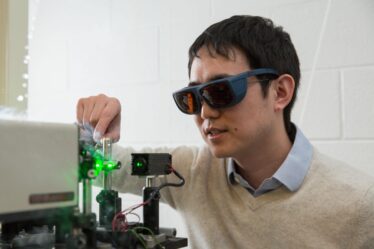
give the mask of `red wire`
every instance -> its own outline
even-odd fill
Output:
[[[135,205],[117,213],[113,218],[112,223],[112,229],[113,233],[116,229],[117,225],[117,221],[118,218],[122,218],[123,219],[118,225],[121,229],[120,230],[124,229],[124,231],[127,231],[128,227],[128,224],[126,216],[136,209],[149,203],[151,201],[145,201],[145,202]],[[175,171],[175,170],[171,165],[170,167],[170,171],[174,173]]]
[[[128,224],[126,216],[136,209],[149,203],[149,201],[148,201],[141,203],[128,208],[124,210],[119,212],[113,217],[112,224],[112,229],[113,233],[116,229],[117,225],[117,220],[118,218],[122,218],[124,223],[123,227],[125,231],[127,230],[128,226]],[[122,225],[123,224],[119,224],[120,228]],[[121,228],[120,230],[122,230]]]

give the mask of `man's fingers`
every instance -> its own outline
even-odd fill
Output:
[[[118,141],[120,134],[120,121],[121,105],[118,99],[108,97],[102,94],[98,95],[80,99],[77,104],[77,119],[78,123],[82,124],[84,129],[87,129],[93,132],[93,137],[95,141],[99,141],[103,136],[109,137],[113,139],[113,141]]]
[[[102,118],[97,124],[93,136],[95,141],[97,142],[103,137],[108,137],[113,139],[113,141],[117,141],[119,140],[120,132],[120,122],[116,120],[120,120],[120,115],[119,113],[117,118],[116,116],[113,121],[111,118]]]
[[[113,131],[106,133],[103,137],[111,138],[113,143],[116,142],[118,142],[120,139],[120,132],[119,134],[118,130],[113,130]]]
[[[119,101],[116,99],[112,98],[107,104],[103,110],[100,115],[100,119],[96,125],[94,134],[94,138],[96,141],[101,139],[101,138],[104,134],[108,133],[115,136],[110,138],[119,140],[120,126],[120,117],[121,107]],[[107,129],[111,128],[115,130],[117,129],[118,131],[109,130]]]
[[[102,113],[107,104],[107,102],[96,102],[96,103],[93,109],[92,110],[91,115],[89,119],[90,124],[94,127],[96,126],[100,119]]]
[[[95,101],[93,97],[90,97],[86,99],[87,100],[83,102],[83,106],[84,110],[83,115],[83,124],[89,124],[90,122],[90,118],[95,105]]]
[[[119,141],[120,137],[121,114],[120,116],[120,114],[116,116],[114,120],[110,123],[106,133],[102,136],[112,138],[113,142],[115,142]]]

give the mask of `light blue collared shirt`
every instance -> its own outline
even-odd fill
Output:
[[[228,179],[231,184],[239,184],[245,188],[255,197],[259,196],[272,190],[276,189],[281,186],[285,186],[289,191],[294,192],[299,189],[309,169],[313,153],[313,149],[311,144],[298,127],[296,127],[296,134],[294,142],[290,151],[285,160],[272,177],[265,179],[257,189],[253,188],[243,177],[236,172],[234,160],[230,158],[227,168],[227,173]]]

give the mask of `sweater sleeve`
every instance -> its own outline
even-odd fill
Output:
[[[358,207],[357,218],[355,223],[357,224],[356,234],[353,234],[352,240],[353,244],[350,248],[369,249],[374,248],[374,185],[372,185],[365,194],[360,202],[359,201]]]
[[[203,150],[196,147],[190,147],[182,146],[176,148],[171,151],[173,168],[184,178],[185,182],[184,186],[178,187],[168,187],[164,188],[161,192],[161,201],[165,202],[175,209],[180,209],[180,205],[183,201],[186,194],[190,192],[191,186],[191,176],[198,163],[197,162],[199,157],[203,154]],[[160,184],[165,183],[177,183],[181,180],[173,174],[171,174],[165,177],[160,178]]]

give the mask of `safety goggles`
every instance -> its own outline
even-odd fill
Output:
[[[260,68],[249,71],[233,76],[212,81],[194,86],[189,86],[173,93],[173,97],[178,108],[185,114],[198,114],[201,110],[203,100],[212,108],[217,109],[230,107],[237,104],[245,97],[247,90],[247,78],[253,76],[268,75],[273,79],[278,77],[278,73],[274,69],[266,68]]]

